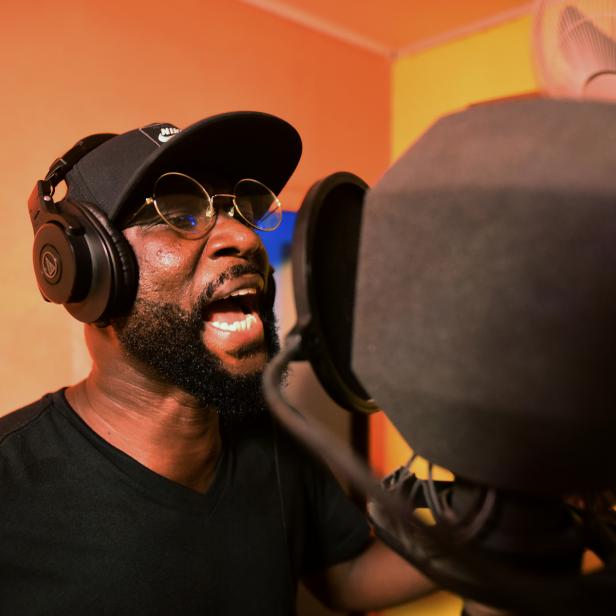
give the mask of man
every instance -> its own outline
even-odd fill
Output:
[[[118,136],[103,135],[85,140],[58,161],[34,192],[29,208],[35,230],[35,270],[44,297],[64,304],[70,313],[86,323],[85,336],[94,366],[85,381],[50,395],[0,420],[0,612],[10,614],[292,614],[297,580],[302,577],[324,602],[339,609],[358,610],[391,604],[424,593],[430,584],[383,544],[372,541],[364,519],[345,498],[329,474],[273,424],[265,408],[260,389],[261,371],[278,346],[274,325],[270,267],[256,229],[274,230],[282,210],[277,195],[298,163],[301,147],[298,135],[286,122],[263,113],[237,113],[211,117],[181,131],[170,125],[153,125]],[[68,195],[59,205],[52,202],[54,186],[66,176]]]

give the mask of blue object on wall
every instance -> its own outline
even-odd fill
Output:
[[[276,269],[290,258],[294,227],[297,216],[296,212],[290,212],[284,211],[281,225],[274,232],[257,232],[261,239],[268,253],[270,262]]]

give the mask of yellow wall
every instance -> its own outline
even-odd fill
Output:
[[[463,108],[470,103],[532,91],[536,89],[530,54],[531,18],[522,18],[462,39],[397,60],[392,67],[392,124],[391,128],[392,160],[396,158],[440,116]],[[410,450],[393,426],[380,414],[371,419],[372,456],[376,467],[382,472],[390,471],[407,460]],[[445,592],[404,607],[384,612],[387,616],[460,616],[461,600]]]
[[[392,153],[394,160],[426,129],[440,116],[463,108],[470,103],[536,90],[536,84],[531,58],[531,19],[526,17],[448,44],[400,59],[392,65]]]

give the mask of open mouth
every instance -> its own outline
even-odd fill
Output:
[[[258,293],[256,288],[240,288],[221,298],[213,301],[206,306],[203,317],[206,324],[222,332],[247,332],[261,323],[258,307]]]

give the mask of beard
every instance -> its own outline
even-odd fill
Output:
[[[137,298],[129,315],[115,320],[112,324],[126,352],[154,370],[163,381],[179,388],[196,398],[202,405],[217,411],[223,424],[229,425],[252,418],[260,417],[268,412],[262,391],[262,371],[246,375],[235,375],[225,369],[220,359],[207,349],[202,340],[203,322],[203,301],[187,312],[174,304],[160,303]],[[273,306],[260,306],[259,313],[263,323],[267,358],[271,359],[279,350],[279,342]],[[252,350],[247,348],[242,353],[249,354]]]

